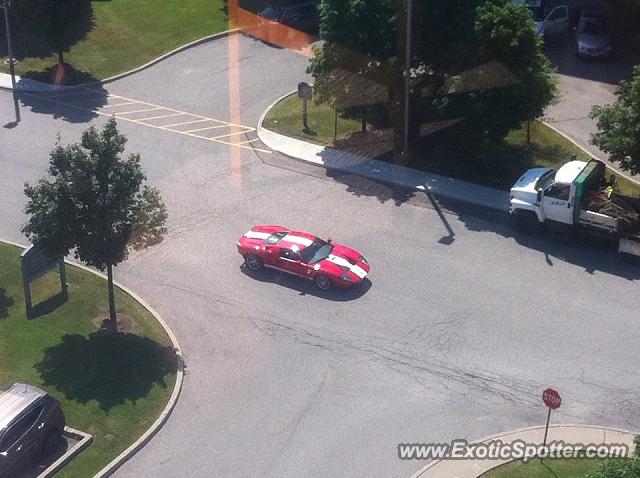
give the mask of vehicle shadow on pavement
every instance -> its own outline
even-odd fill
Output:
[[[276,270],[265,268],[258,271],[250,271],[244,264],[239,267],[243,273],[252,279],[262,282],[266,282],[280,285],[296,291],[302,296],[308,295],[338,302],[344,302],[358,299],[366,294],[372,286],[371,282],[367,277],[359,284],[353,287],[346,289],[333,288],[328,291],[322,291],[317,288],[312,281],[307,280]]]
[[[107,104],[109,92],[100,85],[70,90],[62,90],[58,92],[34,93],[19,93],[18,96],[22,107],[29,107],[33,113],[50,115],[57,119],[61,119],[70,123],[86,123],[94,119],[98,116],[96,110]]]
[[[101,331],[85,336],[77,334],[68,334],[62,337],[62,341],[56,345],[46,349],[42,360],[35,366],[45,385],[54,387],[64,394],[66,399],[84,403],[94,400],[98,402],[102,410],[108,410],[127,401],[135,401],[148,395],[155,384],[167,388],[166,378],[168,374],[176,373],[179,367],[179,360],[174,349],[163,345],[149,338],[129,333],[110,333]]]
[[[564,228],[546,228],[537,235],[533,235],[518,231],[512,226],[511,219],[507,212],[492,211],[465,203],[438,198],[438,202],[441,207],[456,214],[459,220],[464,223],[466,229],[476,232],[489,232],[513,239],[520,245],[541,252],[541,258],[549,267],[553,267],[556,261],[568,262],[583,268],[587,273],[592,274],[598,271],[617,276],[630,280],[640,280],[640,265],[625,261],[617,252],[616,246],[609,241],[576,234]]]

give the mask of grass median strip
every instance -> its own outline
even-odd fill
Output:
[[[478,478],[583,478],[587,472],[596,468],[602,460],[586,458],[556,459],[554,458],[541,461],[537,459],[531,460],[525,463],[521,461],[517,461],[505,464],[483,474]]]
[[[72,46],[71,50],[65,54],[65,62],[72,64],[79,73],[70,83],[84,82],[110,77],[142,65],[163,54],[185,44],[203,37],[228,30],[228,21],[224,0],[120,0],[100,1],[96,0],[92,2],[94,26],[85,38]],[[57,55],[53,54],[46,57],[30,57],[28,52],[20,50],[20,44],[15,44],[14,53],[20,60],[15,72],[20,75],[30,71],[35,73],[43,71],[57,62]],[[7,65],[1,64],[0,71],[9,73]]]
[[[102,320],[108,317],[106,281],[79,268],[67,267],[67,279],[69,283],[69,300],[63,303],[55,297],[59,290],[59,276],[54,270],[32,284],[33,301],[37,312],[35,319],[26,320],[18,248],[0,243],[0,387],[4,388],[17,381],[33,384],[46,390],[61,401],[68,425],[94,435],[94,442],[56,476],[63,477],[85,477],[93,475],[141,436],[156,419],[164,408],[173,390],[178,363],[169,339],[153,316],[136,301],[118,289],[116,295],[120,333],[116,334],[101,331]]]

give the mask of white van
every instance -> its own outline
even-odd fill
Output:
[[[569,10],[567,5],[557,5],[548,9],[547,8],[544,0],[513,0],[516,5],[525,4],[531,12],[535,22],[537,35],[551,35],[568,31],[570,27]]]

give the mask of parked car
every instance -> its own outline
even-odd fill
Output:
[[[313,235],[280,226],[261,225],[254,227],[240,238],[237,243],[237,250],[243,257],[247,268],[254,272],[265,266],[276,269],[313,281],[320,290],[327,290],[333,287],[345,288],[361,283],[370,270],[369,264],[360,252],[329,240],[323,240]]]
[[[564,4],[556,5],[548,10],[544,0],[513,0],[516,5],[523,4],[527,6],[532,16],[535,23],[535,31],[537,35],[544,36],[550,36],[569,31],[570,25],[569,14],[569,10],[568,6]]]
[[[580,17],[577,25],[575,29],[575,51],[578,56],[592,58],[607,58],[612,56],[613,50],[611,32],[606,17],[602,12],[595,10],[585,10],[580,13]]]
[[[59,402],[44,391],[34,386],[21,383],[15,383],[8,389],[0,394],[0,477],[6,477],[11,476],[19,470],[41,456],[48,456],[57,450],[61,440],[61,435],[65,425],[65,419]]]
[[[319,30],[320,21],[317,3],[303,3],[296,5],[272,5],[264,9],[259,15],[268,22],[275,22],[312,34],[317,34]]]

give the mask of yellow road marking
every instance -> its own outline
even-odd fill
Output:
[[[138,120],[120,116],[122,113],[116,115],[121,120],[164,131],[170,131],[174,133],[218,143],[258,152],[270,154],[273,151],[243,145],[230,142],[219,139],[211,138],[177,130],[166,129],[166,127],[149,124]],[[246,132],[255,131],[255,128],[225,122],[220,120],[169,108],[164,107],[116,95],[109,94],[108,96],[146,105],[153,106],[150,110],[163,109],[211,121],[220,123],[227,126],[234,126],[247,129]],[[59,103],[78,110],[91,112],[102,116],[111,117],[115,114],[101,111],[97,109],[86,108],[70,102],[62,101],[57,98],[53,98],[30,93],[22,93],[23,95],[36,98],[54,103]]]
[[[168,114],[155,116],[143,118],[138,118],[139,121],[149,121],[151,120],[164,118],[171,117],[189,115],[186,113],[171,113],[173,114]]]
[[[228,137],[236,135],[243,134],[253,131],[253,129],[247,129],[247,130],[218,136],[209,138],[215,140],[222,138]]]
[[[188,121],[161,126],[164,128],[169,128],[177,126],[190,124],[195,123],[210,121],[214,121],[213,120],[207,119],[197,119],[199,120]]]
[[[109,108],[113,108],[127,105],[135,104],[137,103],[133,101],[129,101],[129,102],[120,103],[116,104],[106,105],[101,107],[101,109]]]
[[[117,115],[116,116],[125,114],[129,114],[145,112],[158,110],[163,108],[155,107],[153,108],[144,109],[138,110],[129,111],[114,113]]]
[[[227,125],[216,125],[216,126],[201,128],[191,130],[183,131],[186,133],[192,133],[200,131],[208,130],[213,129],[224,128],[229,126]]]
[[[247,128],[247,126],[238,124],[231,123],[208,117],[193,113],[189,113],[184,111],[168,107],[160,106],[156,104],[137,100],[133,100],[141,104],[155,107],[160,108],[171,111],[199,118],[206,119],[223,124],[240,127],[243,128]],[[132,99],[123,96],[117,95],[111,95],[109,96],[114,97],[120,98],[126,100],[130,100]]]
[[[242,142],[234,143],[232,144],[237,145],[241,145],[251,143],[259,140],[259,138],[254,138],[254,139]]]

